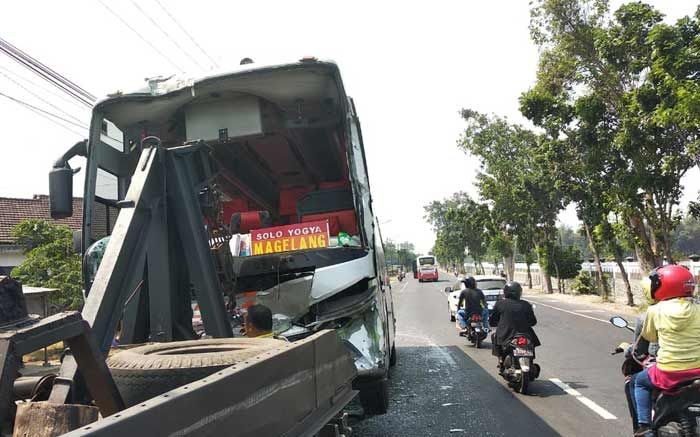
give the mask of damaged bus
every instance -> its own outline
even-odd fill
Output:
[[[241,65],[237,71],[195,79],[176,77],[150,79],[146,88],[130,93],[117,92],[95,105],[87,145],[72,152],[87,155],[83,216],[84,271],[87,294],[102,252],[108,243],[140,156],[156,147],[172,149],[198,143],[213,165],[207,166],[194,155],[192,164],[208,175],[199,190],[198,206],[204,222],[218,282],[229,316],[253,304],[264,304],[272,310],[275,335],[294,341],[332,327],[351,352],[358,372],[354,384],[366,413],[383,414],[388,408],[387,377],[396,357],[394,342],[395,317],[379,227],[372,208],[369,179],[359,120],[352,99],[346,95],[337,64],[306,58],[294,63],[273,66]],[[185,260],[170,258],[167,266],[154,266],[147,260],[145,276],[156,274],[156,268],[167,268],[170,284],[179,289],[179,297],[170,304],[173,322],[166,330],[153,328],[159,311],[143,286],[130,296],[121,331],[122,343],[195,339],[197,335],[191,326],[192,312],[198,291],[189,278],[200,273],[189,271]],[[162,230],[173,244],[178,245],[178,229],[168,222]],[[168,212],[188,214],[177,202],[166,195]],[[205,329],[207,315],[201,308]]]

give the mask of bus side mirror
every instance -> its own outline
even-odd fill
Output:
[[[53,168],[49,174],[49,198],[50,214],[53,219],[59,219],[72,216],[73,212],[73,171],[66,162],[65,167]]]
[[[49,174],[49,198],[50,214],[53,219],[60,219],[72,216],[73,212],[73,175],[78,172],[81,168],[72,169],[67,161],[76,156],[87,156],[87,139],[77,143],[55,162],[52,169]]]

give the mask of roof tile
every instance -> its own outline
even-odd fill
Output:
[[[44,219],[53,223],[66,225],[73,230],[80,230],[82,227],[82,198],[73,198],[73,216],[64,219],[56,220],[50,219],[49,200],[47,195],[35,195],[32,199],[0,197],[0,244],[12,244],[16,241],[12,234],[12,228],[23,220],[28,219]]]

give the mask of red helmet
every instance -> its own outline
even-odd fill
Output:
[[[656,269],[650,274],[651,285],[650,289],[652,298],[658,301],[680,297],[687,297],[692,296],[695,288],[695,280],[691,272],[685,267],[678,265],[666,265]]]

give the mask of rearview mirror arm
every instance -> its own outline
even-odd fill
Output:
[[[75,144],[69,149],[57,160],[55,162],[53,166],[55,168],[62,168],[66,166],[69,160],[76,156],[80,156],[87,157],[87,138]]]

